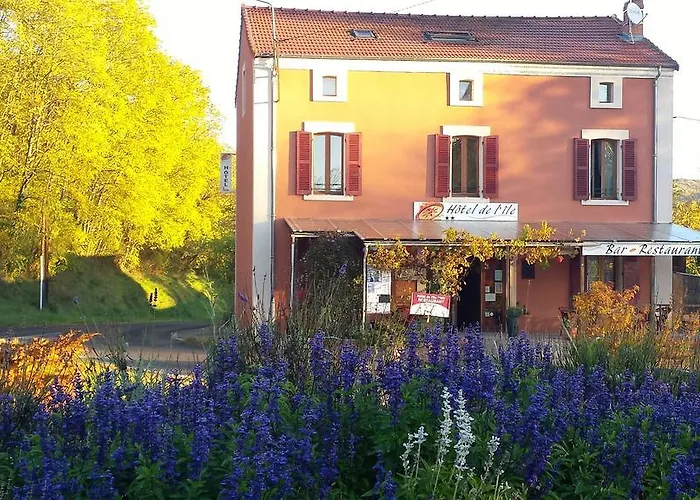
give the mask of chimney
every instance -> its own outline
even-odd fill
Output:
[[[623,19],[624,23],[623,28],[623,38],[629,41],[639,41],[644,38],[643,31],[643,23],[635,24],[630,22],[627,12],[628,6],[631,3],[635,3],[640,9],[644,10],[644,0],[627,0],[624,5],[624,15]]]

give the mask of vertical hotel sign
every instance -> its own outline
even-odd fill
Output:
[[[222,153],[220,160],[220,193],[233,193],[232,178],[232,153]]]

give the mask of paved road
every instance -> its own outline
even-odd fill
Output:
[[[92,356],[97,359],[110,359],[109,352],[116,350],[125,349],[127,363],[131,366],[139,366],[154,369],[172,369],[189,370],[197,363],[205,361],[206,351],[195,339],[211,338],[211,325],[205,322],[184,322],[171,321],[163,322],[108,324],[93,325],[89,330],[100,334],[92,339],[91,346],[93,352]],[[19,337],[26,342],[36,337],[53,337],[71,330],[86,330],[85,324],[12,328],[0,327],[0,338]],[[498,346],[507,343],[508,339],[505,334],[485,333],[484,342],[487,352],[496,355]],[[532,341],[550,344],[556,354],[566,342],[560,335],[531,335]]]
[[[91,346],[94,358],[109,359],[109,352],[123,348],[130,367],[138,365],[155,369],[189,369],[197,363],[205,360],[206,350],[195,342],[186,339],[206,337],[211,332],[211,324],[204,322],[187,322],[169,321],[167,322],[130,323],[111,323],[87,325],[81,324],[36,326],[30,327],[0,327],[0,338],[19,338],[25,342],[37,337],[53,337],[72,330],[96,332],[100,334],[92,339]]]

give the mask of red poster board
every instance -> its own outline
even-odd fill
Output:
[[[417,315],[448,318],[450,314],[450,309],[451,297],[447,295],[422,293],[412,293],[410,312],[411,315]]]

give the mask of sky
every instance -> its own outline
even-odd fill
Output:
[[[236,132],[234,99],[239,38],[241,2],[229,0],[143,0],[156,20],[155,34],[159,39],[163,50],[173,57],[200,71],[204,82],[211,90],[212,101],[222,114],[223,124],[221,141],[235,150]],[[674,93],[674,145],[674,178],[700,178],[700,157],[694,148],[694,143],[700,140],[700,98],[696,97],[700,85],[700,41],[697,37],[699,19],[688,11],[690,0],[646,0],[645,5],[648,16],[644,23],[644,35],[680,63],[680,71],[676,73]],[[526,16],[617,15],[621,18],[624,0],[514,0],[468,1],[456,2],[452,0],[381,0],[382,9],[377,9],[378,0],[277,0],[272,3],[277,7],[361,11],[400,12],[420,14]],[[246,0],[245,4],[264,5],[251,0]]]

